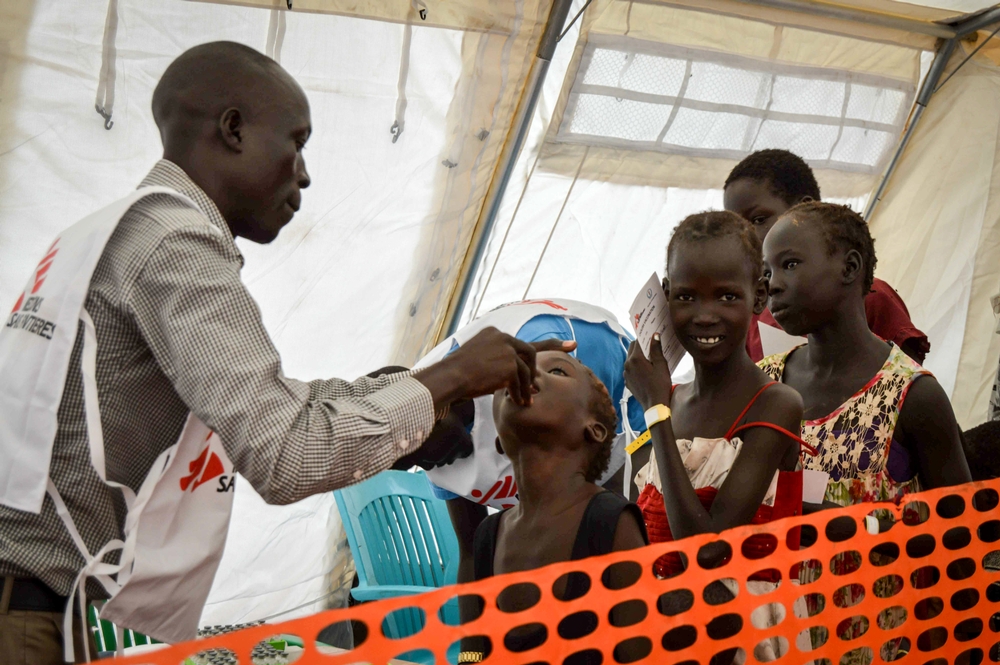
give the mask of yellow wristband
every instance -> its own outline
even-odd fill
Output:
[[[651,434],[648,430],[644,432],[636,439],[626,446],[626,453],[630,455],[642,447],[651,440]]]
[[[667,420],[671,417],[671,411],[669,407],[662,404],[657,404],[645,411],[644,416],[647,430],[657,423]]]

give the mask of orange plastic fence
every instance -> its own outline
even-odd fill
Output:
[[[866,504],[663,544],[442,589],[425,594],[382,601],[178,645],[117,662],[154,665],[180,665],[186,657],[211,648],[233,650],[241,665],[249,665],[253,645],[276,634],[297,634],[307,645],[297,665],[364,663],[383,665],[404,652],[421,649],[433,651],[437,665],[445,664],[447,647],[464,636],[486,635],[493,650],[485,662],[517,664],[545,662],[557,665],[576,652],[599,649],[605,663],[616,663],[615,646],[626,642],[634,662],[709,665],[715,655],[736,647],[743,648],[747,664],[758,662],[765,651],[754,647],[770,645],[787,665],[885,662],[896,658],[915,665],[969,665],[1000,660],[1000,574],[992,562],[1000,556],[1000,480],[911,494],[905,506]],[[315,638],[325,626],[350,620],[361,623],[368,636],[351,651],[331,656],[316,647]],[[381,627],[387,615],[402,608],[421,608],[427,617],[422,631],[402,639],[385,638]],[[457,594],[478,596],[486,600],[481,616],[460,626],[444,624],[438,610]],[[526,652],[507,651],[503,638],[512,628],[534,623],[547,627],[547,641]],[[497,609],[497,595],[516,584],[536,587],[538,602],[530,609],[508,614]],[[590,580],[589,590],[576,600],[560,601],[553,594],[553,583],[570,572],[583,572]],[[668,551],[685,554],[688,568],[676,577],[658,580],[652,572],[654,560]],[[701,547],[720,540],[733,550],[729,562],[710,570],[697,563]],[[573,640],[560,637],[560,621],[581,612],[594,626],[591,633]],[[762,559],[746,558],[742,545],[749,536],[765,534],[774,541],[776,549]],[[865,529],[865,517],[877,508],[895,524],[874,536]],[[629,578],[624,588],[606,588],[603,573],[613,564]],[[628,602],[633,625],[612,626],[609,610]],[[766,569],[781,580],[775,584],[747,583],[749,577]],[[704,589],[722,578],[737,596],[715,594]],[[802,549],[788,549],[787,540],[795,528],[801,529]],[[803,570],[812,570],[815,581],[803,584]]]

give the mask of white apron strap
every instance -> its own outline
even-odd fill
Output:
[[[63,623],[64,645],[64,657],[67,662],[74,662],[75,656],[73,633],[73,599],[77,596],[82,619],[86,631],[86,598],[85,581],[87,577],[92,577],[102,584],[106,591],[113,596],[120,587],[110,576],[118,572],[122,565],[104,563],[102,558],[109,553],[123,548],[125,543],[118,539],[113,539],[107,543],[95,554],[91,555],[68,511],[64,501],[50,478],[47,482],[47,492],[53,501],[58,515],[63,522],[75,545],[85,559],[85,563],[75,579],[70,591]],[[85,659],[90,663],[89,641],[84,638]]]
[[[94,324],[87,310],[82,308],[80,318],[84,326],[84,340],[82,352],[82,371],[86,425],[92,464],[102,481],[112,487],[120,489],[124,497],[127,508],[130,512],[135,502],[135,494],[130,487],[107,479],[105,451],[98,396],[96,373],[97,337]]]
[[[631,491],[633,470],[631,456],[628,452],[628,445],[637,438],[637,434],[632,428],[629,419],[628,402],[632,395],[627,387],[623,387],[622,398],[620,402],[620,406],[622,417],[625,454],[623,488],[623,495],[626,500],[631,501],[630,495]]]

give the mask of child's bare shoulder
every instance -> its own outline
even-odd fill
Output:
[[[770,413],[779,413],[801,419],[804,407],[802,397],[796,389],[783,383],[777,383],[768,387],[760,397],[760,407]]]

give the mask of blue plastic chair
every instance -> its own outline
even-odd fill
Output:
[[[421,593],[456,582],[459,557],[457,539],[444,501],[435,497],[423,472],[386,471],[362,483],[334,492],[358,574],[358,586],[350,591],[356,601],[368,601]],[[382,628],[388,638],[401,638],[414,634],[423,627],[425,619],[420,609],[405,609],[394,612],[386,618]],[[442,620],[452,625],[458,625],[458,604],[453,598],[441,611]],[[430,652],[409,652],[398,657],[413,662],[434,662]]]

